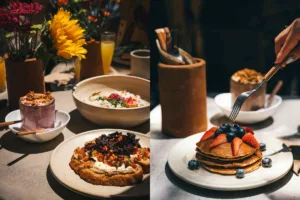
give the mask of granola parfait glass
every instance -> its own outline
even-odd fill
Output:
[[[23,123],[21,129],[24,130],[36,130],[48,128],[54,128],[55,124],[55,99],[50,93],[42,94],[31,92],[20,98],[20,103],[19,101],[20,107],[21,117],[23,121]]]

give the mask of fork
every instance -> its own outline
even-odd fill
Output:
[[[236,100],[234,104],[230,116],[229,114],[229,119],[233,122],[234,122],[243,104],[246,100],[247,98],[253,94],[259,89],[276,74],[279,69],[283,69],[281,68],[284,67],[288,64],[289,64],[295,61],[296,59],[295,57],[291,55],[286,60],[286,61],[280,64],[278,64],[272,67],[264,77],[263,81],[258,85],[255,89],[241,93],[239,97]]]

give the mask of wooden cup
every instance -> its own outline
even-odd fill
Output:
[[[88,42],[86,46],[87,51],[86,58],[87,59],[82,59],[81,62],[80,79],[82,80],[93,77],[97,76],[102,75],[104,74],[102,61],[101,50],[101,46],[100,42],[96,41],[94,42]]]
[[[33,91],[36,93],[45,93],[44,72],[44,66],[42,61],[38,59],[32,59],[24,61],[13,61],[6,59],[5,64],[6,62],[6,74],[7,86],[9,109],[14,110],[19,109],[19,98],[27,94],[28,92]]]
[[[207,109],[206,100],[207,96],[206,87],[206,62],[198,58],[194,58],[197,63],[189,65],[167,65],[159,62],[159,77],[160,99],[162,114],[162,132],[175,137],[183,138],[199,132],[206,131],[207,127]]]

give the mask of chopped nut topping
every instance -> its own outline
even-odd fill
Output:
[[[44,94],[38,93],[33,93],[35,92],[31,91],[23,97],[20,98],[21,103],[25,105],[34,106],[42,106],[46,105],[50,103],[54,100],[54,98],[49,91]]]
[[[245,69],[238,71],[231,76],[232,80],[245,84],[256,84],[260,83],[263,79],[263,75],[260,73],[252,69],[245,68]]]

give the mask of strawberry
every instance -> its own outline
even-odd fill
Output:
[[[245,131],[247,133],[252,133],[250,134],[254,135],[254,132],[252,128],[246,127],[242,127]]]
[[[108,98],[110,99],[117,100],[119,99],[120,95],[116,93],[111,93]]]
[[[232,144],[231,142],[233,156],[236,156],[238,153],[241,145],[243,141],[238,137],[236,137],[232,140]]]
[[[213,141],[210,145],[209,147],[211,148],[227,142],[227,139],[226,134],[223,133],[223,134],[218,135]]]
[[[213,127],[211,128],[205,132],[200,141],[200,142],[214,137],[214,132],[219,128],[215,127]]]
[[[256,148],[257,149],[261,148],[260,147],[259,143],[258,142],[253,135],[253,133],[252,135],[249,131],[249,133],[247,133],[243,136],[242,140],[244,140],[242,141]]]

